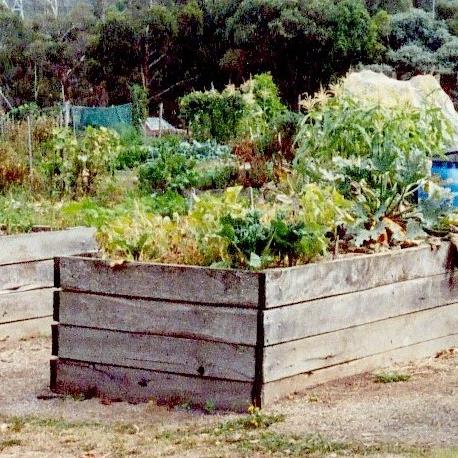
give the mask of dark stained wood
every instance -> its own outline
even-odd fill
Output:
[[[51,388],[56,392],[64,394],[82,394],[88,397],[101,396],[114,400],[123,400],[131,402],[146,402],[151,400],[172,405],[177,405],[189,402],[195,405],[203,406],[208,402],[213,402],[216,408],[245,412],[251,403],[251,383],[238,381],[218,380],[138,369],[100,364],[93,364],[63,359],[51,360]]]
[[[259,303],[259,284],[262,273],[232,270],[206,268],[190,266],[181,266],[139,263],[126,263],[111,266],[109,261],[80,257],[62,257],[60,261],[60,285],[63,289],[112,295],[186,302],[231,305],[243,307],[257,307]]]
[[[146,333],[215,341],[256,346],[257,324],[257,311],[253,309],[223,306],[215,306],[142,299],[130,299],[119,297],[62,291],[56,303],[59,310],[58,320],[63,324],[104,329],[140,333]]]
[[[94,362],[112,365],[119,365],[165,372],[243,381],[253,381],[255,373],[255,351],[254,347],[216,342],[144,334],[140,333],[130,333],[78,327],[59,325],[58,338],[58,357],[88,362]]]

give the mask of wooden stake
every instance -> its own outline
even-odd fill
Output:
[[[161,137],[162,133],[162,128],[163,110],[163,103],[161,102],[159,106],[159,137]]]
[[[32,184],[33,176],[33,159],[32,138],[32,126],[31,117],[30,114],[27,118],[28,128],[28,142],[29,162],[29,167],[30,181]]]

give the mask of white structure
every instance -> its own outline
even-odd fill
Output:
[[[8,0],[2,0],[2,5],[13,12],[17,13],[23,20],[24,18],[24,11],[23,0]]]
[[[45,0],[45,2],[49,9],[52,15],[56,18],[58,17],[59,10],[58,7],[58,0]]]
[[[454,149],[458,147],[458,114],[455,109],[452,101],[442,88],[438,80],[433,75],[418,75],[406,81],[402,81],[388,77],[383,74],[365,70],[359,72],[351,73],[344,79],[342,84],[343,90],[362,103],[376,104],[384,106],[395,106],[410,105],[414,107],[421,108],[426,106],[435,107],[441,110],[444,116],[450,123],[453,130],[452,137],[452,142]]]

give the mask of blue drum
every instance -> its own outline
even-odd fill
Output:
[[[453,195],[453,205],[456,209],[458,206],[458,161],[450,160],[433,160],[432,166],[431,173],[440,177],[440,184],[451,191]]]

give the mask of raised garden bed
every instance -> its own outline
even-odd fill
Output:
[[[458,274],[454,272],[455,250],[447,242],[438,247],[425,246],[379,254],[342,258],[328,262],[256,272],[139,263],[111,264],[107,261],[86,257],[62,257],[56,261],[56,286],[61,288],[54,305],[53,355],[58,357],[51,360],[51,386],[54,391],[137,401],[155,400],[172,403],[189,402],[202,405],[211,400],[219,408],[244,410],[250,402],[263,406],[283,396],[308,386],[392,363],[413,360],[458,344],[458,289],[455,285]]]
[[[26,234],[7,236],[0,236],[0,339],[16,339],[41,334],[50,335],[51,330],[54,283],[54,265],[53,258],[57,256],[86,253],[96,251],[95,230],[90,228],[76,228],[67,230],[34,232]]]

